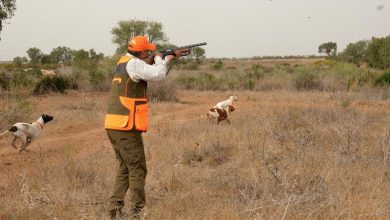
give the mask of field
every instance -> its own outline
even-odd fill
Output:
[[[219,101],[224,100],[231,94],[232,90],[220,91],[178,90],[178,102],[154,102],[150,104],[150,129],[144,136],[148,173],[146,181],[147,206],[144,212],[144,219],[368,219],[390,219],[390,166],[389,162],[390,144],[390,103],[386,91],[373,89],[356,91],[320,90],[301,91],[283,87],[279,89],[253,91],[240,89],[233,92],[239,99],[231,116],[231,124],[223,122],[218,126],[206,119],[206,111]],[[43,96],[27,96],[22,92],[16,95],[9,91],[0,94],[0,106],[14,106],[12,116],[18,119],[33,121],[42,113],[54,114],[55,120],[46,125],[41,136],[29,146],[30,152],[19,154],[10,145],[11,137],[7,135],[0,139],[0,219],[108,219],[106,205],[114,179],[116,163],[114,154],[103,127],[107,92],[85,92],[69,90],[66,94],[54,94]],[[238,67],[253,64],[233,63],[238,61],[230,61],[224,65]],[[6,130],[5,115],[1,115],[1,128]],[[260,65],[273,66],[277,64],[272,61]],[[289,61],[293,66],[301,61]]]

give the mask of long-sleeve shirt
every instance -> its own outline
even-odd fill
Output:
[[[168,62],[165,58],[164,60],[159,56],[155,56],[154,59],[154,64],[152,65],[148,64],[142,60],[135,57],[128,62],[126,66],[126,69],[131,79],[135,82],[139,82],[140,80],[149,81],[159,81],[166,77],[166,74],[168,70],[167,66],[167,62]],[[129,54],[127,54],[127,56],[132,56]]]

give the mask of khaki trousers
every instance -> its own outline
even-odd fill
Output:
[[[145,205],[145,193],[144,188],[147,171],[146,164],[143,141],[141,132],[135,131],[128,131],[106,130],[110,141],[114,149],[118,164],[117,172],[114,185],[113,192],[110,198],[109,205],[109,210],[121,210],[124,204],[124,199],[127,191],[130,190],[131,202],[131,208],[133,212],[139,212]]]

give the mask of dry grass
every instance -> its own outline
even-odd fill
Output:
[[[232,124],[222,123],[218,126],[206,120],[205,111],[218,101],[226,98],[230,92],[205,92],[181,91],[178,95],[181,102],[169,103],[155,103],[151,105],[151,129],[144,136],[148,170],[146,189],[147,193],[147,206],[144,219],[341,219],[380,218],[385,219],[390,217],[390,167],[388,159],[390,147],[390,103],[374,94],[348,93],[275,91],[269,92],[237,92],[239,99],[236,110],[231,117]],[[105,206],[112,185],[116,163],[113,152],[102,127],[105,108],[106,93],[73,93],[66,95],[58,95],[27,99],[40,111],[46,111],[56,116],[55,121],[47,126],[42,137],[31,145],[32,153],[19,155],[13,151],[5,139],[0,140],[1,165],[0,182],[0,219],[107,219]]]

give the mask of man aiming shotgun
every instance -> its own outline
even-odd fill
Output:
[[[161,52],[154,52],[151,63],[146,62],[147,58],[157,47],[153,44],[148,42],[147,38],[143,36],[135,36],[128,43],[128,53],[120,58],[116,66],[116,71],[113,78],[108,100],[108,108],[105,120],[105,127],[109,140],[113,146],[116,157],[118,161],[118,166],[112,194],[109,203],[109,213],[111,218],[122,217],[124,216],[122,209],[124,205],[124,199],[127,191],[131,190],[131,215],[136,218],[139,217],[141,211],[145,204],[145,193],[144,189],[146,176],[147,172],[142,133],[147,131],[148,127],[148,114],[147,85],[147,81],[159,81],[166,77],[168,70],[167,64],[174,58],[178,58],[189,53],[189,48],[178,48]]]

